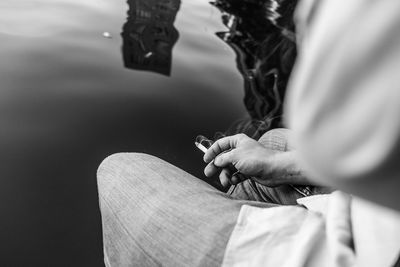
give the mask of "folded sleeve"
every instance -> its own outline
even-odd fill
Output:
[[[303,163],[313,179],[322,184],[332,186],[393,208],[400,210],[399,190],[400,186],[400,31],[400,1],[386,0],[378,1],[364,0],[340,1],[322,1],[310,20],[298,13],[298,19],[303,31],[302,41],[299,47],[299,55],[289,87],[289,91],[286,100],[286,115],[288,126],[293,129],[295,142]]]

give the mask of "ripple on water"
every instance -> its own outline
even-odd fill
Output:
[[[118,151],[141,151],[159,156],[201,176],[202,160],[192,143],[198,134],[210,134],[228,128],[230,124],[245,113],[242,101],[242,79],[236,68],[234,53],[214,34],[223,28],[219,12],[204,0],[186,0],[182,2],[174,24],[180,35],[172,51],[171,76],[125,68],[122,54],[123,42],[121,32],[127,20],[128,5],[125,1],[89,0],[0,0],[0,38],[2,42],[0,69],[0,155],[2,184],[0,188],[2,217],[8,219],[0,222],[0,229],[10,229],[9,233],[19,233],[8,237],[8,254],[12,265],[34,264],[64,259],[65,265],[98,266],[102,260],[100,223],[99,219],[95,175],[98,164],[105,156]],[[108,39],[101,35],[108,31],[114,38]]]

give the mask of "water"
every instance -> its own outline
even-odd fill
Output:
[[[238,119],[249,118],[249,108],[242,103],[248,86],[248,64],[238,65],[238,51],[230,48],[235,42],[217,33],[228,32],[219,10],[203,0],[140,0],[122,1],[90,0],[2,0],[0,4],[0,39],[2,44],[0,70],[0,167],[1,254],[2,264],[12,266],[102,266],[101,223],[97,199],[96,170],[101,160],[112,153],[126,151],[144,152],[158,156],[202,178],[202,154],[194,147],[194,139],[199,134],[213,136],[216,131],[227,131]],[[246,98],[255,101],[253,95],[246,92]],[[258,69],[251,69],[252,73],[257,77]],[[151,8],[158,5],[157,11]]]

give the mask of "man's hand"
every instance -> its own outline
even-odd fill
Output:
[[[226,186],[230,184],[234,185],[240,183],[245,177],[233,173],[231,166],[235,167],[239,172],[247,177],[252,179],[259,183],[269,186],[277,186],[283,184],[303,184],[307,182],[298,168],[294,152],[279,152],[268,149],[258,142],[243,134],[237,134],[237,135],[225,137],[216,141],[207,151],[204,156],[204,161],[208,164],[204,171],[205,175],[209,177],[221,171],[219,177],[222,185]]]

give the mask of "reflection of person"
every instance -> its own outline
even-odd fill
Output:
[[[178,31],[174,27],[175,18],[180,6],[180,0],[153,1],[147,0],[129,0],[128,20],[124,26],[122,34],[123,40],[123,51],[124,63],[127,68],[138,70],[152,71],[169,76],[171,72],[172,56],[172,50],[179,37]]]
[[[296,56],[296,41],[285,33],[291,33],[294,29],[293,15],[297,0],[291,0],[277,1],[273,0],[261,1],[244,1],[219,0],[212,2],[222,13],[222,20],[229,31],[215,33],[234,50],[238,69],[243,76],[245,92],[244,103],[252,120],[234,127],[240,127],[240,130],[258,138],[268,129],[282,127],[282,101],[284,97],[288,81]]]
[[[275,147],[288,147],[287,142],[276,131],[268,134],[258,143],[240,135],[226,138],[216,142],[205,155],[205,162],[213,162],[205,168],[207,174],[215,173],[215,168],[233,164],[241,173],[257,177],[245,188],[246,198],[241,200],[219,191],[179,169],[154,157],[141,154],[116,154],[105,160],[99,168],[98,177],[104,232],[105,258],[107,266],[152,265],[180,266],[258,266],[399,266],[400,204],[397,191],[400,186],[398,156],[400,149],[400,122],[397,117],[400,112],[400,90],[396,90],[400,60],[400,2],[390,0],[372,1],[318,1],[318,9],[306,5],[313,1],[304,1],[300,8],[299,29],[304,32],[300,54],[287,103],[288,119],[293,129],[294,151],[283,151]],[[340,192],[303,198],[294,197],[301,206],[290,205],[282,206],[285,201],[259,191],[255,184],[287,183],[286,179],[303,183],[305,172],[312,180],[339,188],[379,204],[375,204]],[[221,181],[236,184],[238,180],[225,172],[221,176]]]

